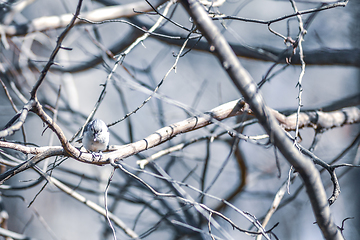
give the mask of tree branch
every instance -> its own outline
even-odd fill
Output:
[[[182,4],[192,18],[211,46],[223,67],[231,78],[234,84],[238,89],[250,105],[260,123],[269,135],[271,140],[284,156],[295,168],[300,174],[306,187],[317,223],[321,230],[325,239],[343,239],[332,219],[330,214],[330,210],[327,201],[324,187],[321,181],[320,175],[311,160],[301,155],[276,121],[274,117],[267,108],[263,99],[259,92],[255,83],[249,73],[243,67],[238,60],[236,56],[219,30],[212,21],[203,7],[198,1],[192,0],[187,1],[183,0]]]
[[[350,108],[345,108],[335,111],[330,112],[316,111],[300,112],[298,118],[298,124],[299,128],[311,127],[317,130],[321,130],[323,131],[332,128],[341,126],[360,122],[360,109],[356,107],[348,107]],[[286,116],[282,114],[275,110],[268,108],[269,110],[274,116],[281,125],[287,131],[295,130],[296,128],[297,113],[291,114],[290,116]]]
[[[342,49],[320,48],[321,49],[304,50],[304,59],[308,65],[339,65],[360,67],[360,49]],[[293,53],[293,47],[291,46],[285,49],[281,49],[265,46],[254,46],[250,47],[236,43],[230,43],[232,49],[237,56],[252,59],[274,62],[278,62],[282,64],[287,64],[289,63],[285,60],[291,57],[291,64],[296,65],[301,64],[299,52]],[[199,41],[196,39],[190,39],[189,42],[188,47],[196,50],[210,52],[210,45],[205,41]],[[167,44],[181,46],[184,40],[179,40],[172,38],[168,38],[160,37],[156,35],[152,35],[153,38],[157,39]],[[152,26],[136,17],[134,17],[129,20],[136,25],[149,29]],[[160,28],[156,33],[168,36],[178,36],[182,38],[186,38],[183,35],[175,32],[171,32]]]
[[[1,25],[0,26],[3,29],[7,36],[13,36],[26,35],[26,34],[38,31],[44,31],[50,29],[54,29],[66,27],[71,21],[74,15],[70,13],[58,16],[49,16],[37,18],[32,20],[25,24],[19,25],[9,25],[5,26]],[[102,21],[112,19],[134,16],[140,14],[136,12],[135,13],[134,9],[138,11],[145,12],[151,11],[153,9],[147,3],[143,1],[121,5],[116,6],[112,6],[96,9],[92,11],[83,13],[82,17],[87,19],[91,21]],[[163,4],[167,0],[158,0],[153,4],[156,6]],[[82,21],[76,20],[75,25],[80,23]]]
[[[114,152],[104,154],[102,159],[95,161],[90,153],[81,151],[69,143],[62,130],[44,111],[39,103],[35,102],[33,111],[42,119],[57,136],[62,146],[31,147],[25,146],[19,144],[0,141],[0,147],[11,149],[27,154],[32,154],[37,156],[0,175],[0,180],[2,182],[16,174],[29,168],[43,160],[49,157],[61,155],[71,157],[79,161],[90,164],[99,165],[103,165],[108,164],[112,161],[120,160],[161,144],[182,133],[193,131],[211,124],[215,121],[220,121],[233,116],[237,116],[242,114],[253,115],[253,111],[249,108],[251,107],[241,99],[226,103],[200,115],[189,118],[160,129],[142,140],[124,145],[113,145],[109,147],[109,150]],[[319,111],[300,113],[299,118],[299,128],[310,127],[325,130],[331,128],[353,123],[360,122],[360,110],[355,107],[351,107],[328,113]],[[273,114],[282,127],[289,131],[295,129],[295,120],[296,116],[294,114],[287,117],[275,110],[268,108],[268,111]],[[249,136],[239,135],[238,137],[251,141],[253,138]],[[318,114],[318,118],[313,117]]]

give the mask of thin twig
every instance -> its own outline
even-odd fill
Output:
[[[176,73],[176,67],[178,60],[188,41],[188,39],[187,39],[180,50],[178,56],[175,61],[174,65],[172,66],[161,80],[153,91],[153,93],[146,99],[136,108],[131,112],[127,114],[122,118],[113,123],[108,125],[109,127],[114,125],[122,121],[138,111],[140,109],[148,102],[152,99],[153,95],[158,91],[160,87],[163,83],[172,70],[175,70]],[[152,28],[148,31],[154,31],[161,23],[163,19],[162,16],[154,26],[154,28]],[[144,41],[141,39],[144,38],[144,39],[149,36],[145,34],[135,42],[134,41],[134,46],[138,44],[140,41]],[[129,49],[119,56],[121,56],[125,57],[129,50],[130,49],[132,49],[133,45],[129,47]],[[169,6],[163,14],[167,14],[168,9],[169,11],[170,4],[167,5]],[[168,2],[171,3],[172,1]]]
[[[106,217],[107,220],[110,227],[112,231],[114,240],[116,240],[116,233],[114,228],[111,222],[111,220],[109,216],[108,203],[108,192],[110,185],[112,179],[115,171],[115,168],[113,168],[111,173],[108,179],[108,181],[104,194]]]
[[[38,80],[34,85],[31,91],[30,90],[31,99],[36,99],[36,94],[38,89],[44,80],[46,76],[46,75],[50,68],[54,63],[55,58],[57,54],[62,48],[62,43],[68,33],[74,25],[77,18],[80,13],[82,2],[84,0],[79,0],[76,10],[76,11],[70,22],[66,27],[61,33],[57,39],[57,43],[55,48],[51,54],[47,63],[41,72]]]
[[[290,18],[303,15],[326,10],[338,7],[344,7],[348,4],[348,0],[340,2],[339,2],[323,6],[321,8],[317,8],[300,11],[298,11],[292,14],[287,15],[270,20],[262,20],[246,18],[234,16],[229,16],[221,15],[219,16],[210,14],[210,17],[214,20],[218,20],[227,19],[236,20],[255,23],[264,24],[268,25],[274,23]]]
[[[12,107],[16,113],[19,112],[19,111],[13,101],[11,96],[10,95],[6,86],[0,77],[0,82],[2,86],[9,101]]]
[[[301,15],[297,15],[298,20],[299,24],[299,31],[298,38],[295,45],[299,47],[299,53],[301,65],[301,70],[297,85],[299,90],[298,95],[298,101],[297,116],[296,121],[295,138],[295,143],[297,142],[299,131],[299,118],[300,110],[302,106],[302,91],[303,93],[302,83],[303,77],[305,73],[305,68],[306,64],[305,64],[303,51],[302,44],[304,36],[306,33]],[[297,14],[298,10],[296,4],[294,0],[290,0],[295,13],[296,12]]]

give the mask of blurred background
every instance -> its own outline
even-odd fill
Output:
[[[242,97],[215,56],[211,54],[204,38],[199,40],[199,34],[193,33],[185,49],[181,49],[192,26],[192,20],[179,2],[149,1],[161,14],[169,4],[168,18],[184,27],[179,27],[166,19],[154,32],[162,35],[151,35],[128,52],[129,46],[144,33],[138,29],[150,29],[159,17],[145,1],[94,1],[84,0],[80,17],[99,9],[105,10],[94,14],[101,19],[111,18],[123,20],[98,24],[82,22],[74,27],[66,37],[62,45],[72,50],[61,50],[38,92],[38,98],[50,116],[57,112],[57,122],[70,140],[95,108],[95,116],[111,125],[139,107],[161,82],[158,92],[146,104],[128,118],[110,127],[110,145],[122,145],[140,140],[159,129]],[[264,139],[256,141],[237,141],[215,124],[204,128],[180,135],[158,146],[123,160],[124,166],[159,192],[183,196],[184,192],[196,201],[222,213],[242,229],[256,231],[251,222],[236,210],[246,211],[262,222],[281,186],[286,183],[289,175],[295,176],[286,160]],[[307,32],[303,44],[306,66],[302,87],[302,110],[336,110],[359,105],[359,20],[359,1],[350,1],[346,7],[338,7],[302,16]],[[35,239],[113,239],[107,220],[84,204],[74,199],[43,179],[34,171],[30,169],[6,181],[1,190],[2,209],[8,213],[2,216],[8,229]],[[57,38],[64,29],[49,20],[35,22],[43,17],[75,13],[77,0],[0,1],[1,12],[0,77],[19,110],[28,100],[33,86],[56,44]],[[269,30],[267,25],[245,21],[220,19],[214,20],[239,57],[240,61],[256,82],[267,79],[260,91],[269,107],[288,114],[296,112],[298,105],[298,81],[301,70],[298,59],[298,48],[291,64],[286,64],[283,53],[291,52],[291,46]],[[156,197],[144,185],[117,168],[108,190],[108,209],[144,239],[210,239],[207,220],[200,215],[191,204],[185,204],[177,198]],[[273,232],[280,239],[322,239],[321,232],[316,224],[309,200],[299,176],[295,177],[277,210],[268,223],[266,230],[279,223]],[[47,166],[47,172],[86,198],[103,207],[105,190],[112,170],[111,166],[95,166],[60,157],[54,157],[38,165],[42,167]],[[360,238],[359,224],[360,212],[359,169],[339,168],[336,172],[340,180],[341,194],[331,208],[333,219],[339,227],[345,218],[354,218],[345,221],[343,235],[348,240]],[[328,164],[343,153],[336,163],[359,164],[359,141],[355,141],[359,133],[358,123],[331,129],[317,135],[314,153]],[[207,3],[206,8],[211,13],[268,21],[294,13],[290,1],[233,1]],[[36,114],[30,113],[22,130],[5,139],[32,146],[61,145],[57,139]],[[248,136],[258,136],[265,133],[256,120],[233,116],[223,122]],[[223,239],[254,239],[254,235],[249,235],[235,229],[225,220],[212,215],[220,225],[220,231],[213,226],[212,233]],[[297,16],[270,24],[271,29],[295,40],[300,32]],[[0,89],[0,127],[4,127],[16,113],[4,91]],[[184,142],[187,147],[156,159],[141,170],[136,162],[160,151]],[[315,138],[314,128],[300,129],[301,145],[309,149]],[[295,1],[299,11],[318,8],[334,1]],[[2,149],[1,159],[25,161],[31,157],[14,150]],[[109,6],[124,6],[134,4],[127,15],[111,17]],[[328,174],[324,171],[321,176],[329,197],[332,192],[332,183]],[[130,239],[121,229],[115,226],[117,239]],[[109,75],[120,55],[121,62],[110,79]],[[234,207],[225,206],[221,199],[229,201]],[[175,71],[171,70],[179,55]],[[237,127],[240,122],[246,123],[244,127]],[[176,187],[169,178],[180,184]],[[230,236],[222,235],[221,231],[226,231]]]

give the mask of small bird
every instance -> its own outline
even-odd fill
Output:
[[[83,136],[82,142],[84,147],[87,151],[92,153],[93,157],[97,157],[98,155],[101,159],[102,153],[102,151],[106,150],[108,148],[109,140],[109,131],[107,126],[102,120],[98,119],[94,119],[85,126]]]

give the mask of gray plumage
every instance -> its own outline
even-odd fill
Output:
[[[100,152],[105,150],[108,148],[109,140],[109,132],[108,128],[104,122],[102,120],[98,119],[94,119],[86,125],[84,130],[82,143],[85,149],[90,152]]]

